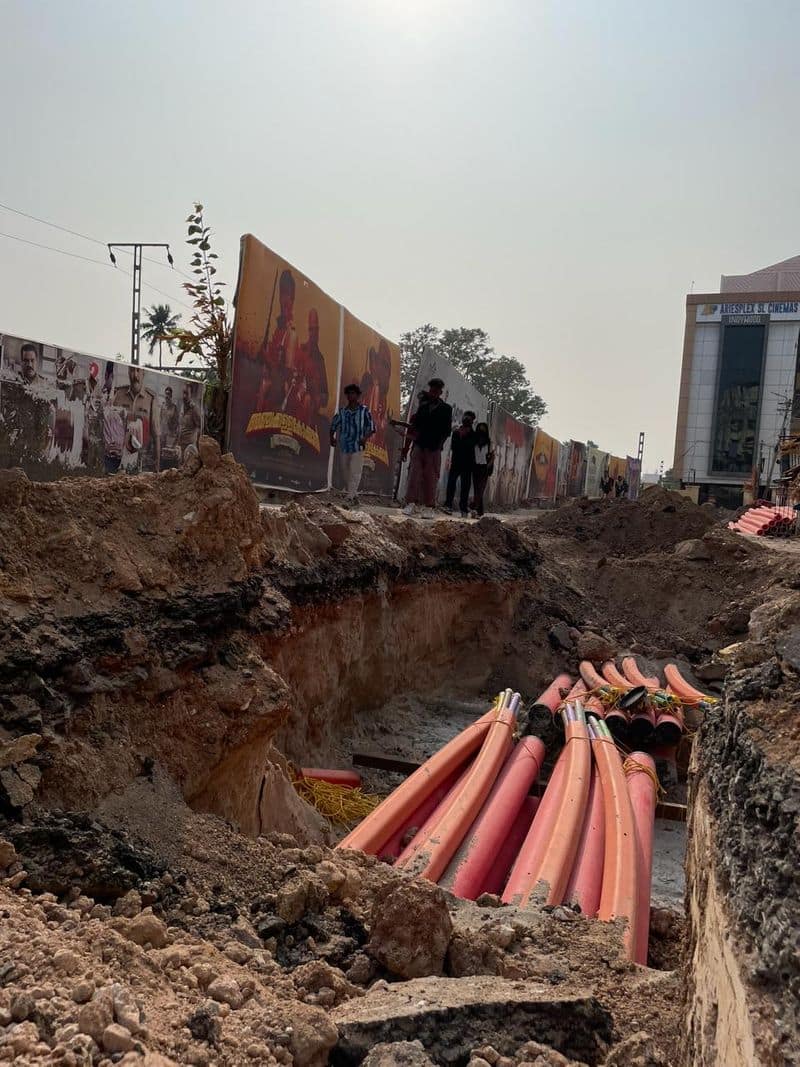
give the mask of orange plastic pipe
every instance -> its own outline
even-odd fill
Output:
[[[677,745],[684,730],[684,717],[682,709],[675,707],[663,711],[658,715],[654,738],[656,743],[664,745]],[[678,695],[668,685],[667,692],[679,699]]]
[[[651,756],[641,752],[633,752],[626,762],[627,784],[633,810],[636,831],[638,890],[637,917],[633,956],[635,963],[647,965],[648,952],[655,810],[656,806],[655,765]]]
[[[549,841],[558,812],[561,785],[566,769],[566,748],[563,748],[556,763],[549,781],[541,798],[534,818],[510,872],[502,897],[503,903],[519,903],[534,868],[538,869],[542,857]]]
[[[592,918],[596,916],[600,900],[603,876],[605,834],[603,796],[597,769],[593,761],[587,806],[572,872],[565,894],[565,902],[578,905],[585,916]]]
[[[382,844],[386,843],[430,793],[471,756],[482,744],[496,715],[496,708],[492,709],[448,743],[420,767],[356,827],[337,844],[336,849],[351,849],[376,854]]]
[[[395,860],[404,849],[403,839],[411,828],[415,828],[416,832],[414,836],[421,830],[429,818],[447,796],[463,772],[463,768],[453,773],[431,793],[394,834],[385,845],[380,848],[378,854],[383,858]]]
[[[332,784],[341,785],[350,788],[358,788],[361,784],[361,776],[357,772],[349,770],[314,768],[303,767],[301,770],[301,778],[308,779],[325,781]]]
[[[633,684],[618,670],[613,662],[609,661],[602,665],[602,673],[608,684],[620,689],[627,691],[633,688]]]
[[[579,670],[581,677],[589,690],[593,690],[605,687],[609,683],[596,670],[590,661],[584,660],[579,665]]]
[[[568,759],[563,790],[549,846],[543,858],[536,879],[532,881],[522,903],[527,903],[535,891],[537,885],[546,885],[548,889],[546,904],[551,905],[560,904],[563,900],[575,859],[587,806],[591,774],[591,750],[586,722],[568,722],[565,731]]]
[[[588,689],[582,678],[579,678],[573,686],[565,699],[567,703],[576,700],[580,700],[585,708],[592,713],[604,717],[604,709],[602,704],[598,697],[594,696],[586,696]]]
[[[708,701],[713,699],[690,685],[683,677],[676,664],[667,664],[664,669],[665,678],[674,693],[683,701],[690,703],[695,703],[701,701]]]
[[[640,670],[635,657],[625,657],[622,661],[622,666],[624,674],[632,686],[644,686],[649,690],[660,688],[660,681],[658,677],[652,676],[645,676]]]
[[[526,904],[546,886],[546,904],[559,904],[563,900],[575,858],[588,798],[591,766],[591,754],[588,732],[585,722],[568,721],[565,726],[564,771],[555,786],[554,815],[547,838],[537,839],[533,833],[533,826],[529,836],[535,838],[530,846],[527,838],[520,852],[521,870],[514,869],[514,903]],[[555,784],[551,780],[548,792]]]
[[[400,853],[395,864],[397,866],[413,857],[432,829],[450,809],[455,801],[466,779],[469,770],[468,766],[461,773],[450,779],[452,783],[441,801],[432,809],[411,840]]]
[[[503,842],[508,836],[530,787],[538,777],[545,757],[545,746],[539,738],[528,736],[521,739],[508,758],[483,807],[461,843],[439,884],[449,889],[460,898],[474,900],[480,894],[488,873]]]
[[[450,808],[432,828],[416,849],[413,856],[398,860],[398,865],[415,875],[422,876],[434,882],[440,878],[467,831],[483,805],[502,766],[511,750],[515,713],[511,707],[506,706],[495,712],[496,718],[490,727],[480,751],[474,761]]]
[[[537,698],[536,705],[546,707],[554,714],[561,703],[565,693],[567,693],[572,685],[572,677],[568,674],[564,673],[559,675],[541,695]]]
[[[619,918],[628,921],[623,938],[628,958],[633,958],[633,949],[638,919],[638,871],[634,815],[621,758],[608,729],[602,721],[594,719],[591,724],[597,736],[592,739],[592,751],[600,779],[603,796],[605,834],[603,876],[598,918],[606,922]]]
[[[501,846],[481,888],[481,893],[501,894],[506,884],[509,873],[530,828],[540,802],[538,797],[526,796],[507,837]]]

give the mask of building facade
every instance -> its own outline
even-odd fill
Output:
[[[719,293],[687,295],[683,354],[673,471],[682,482],[699,486],[699,501],[714,497],[721,505],[734,506],[741,504],[745,487],[755,487],[763,496],[780,476],[778,442],[798,428],[797,379],[798,336],[800,332],[800,256],[749,275],[722,277]]]

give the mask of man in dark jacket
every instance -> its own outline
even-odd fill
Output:
[[[445,509],[451,513],[457,484],[460,478],[460,511],[463,518],[468,518],[469,493],[475,462],[475,453],[476,435],[473,427],[476,413],[468,411],[463,414],[461,426],[454,431],[451,438],[450,467],[448,477]]]
[[[429,510],[435,506],[437,485],[440,472],[442,447],[452,431],[452,407],[441,399],[444,386],[442,379],[434,378],[429,382],[425,397],[421,399],[416,412],[412,417],[409,436],[413,444],[404,513],[413,514],[416,504],[424,504]]]

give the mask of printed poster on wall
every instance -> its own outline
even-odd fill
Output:
[[[229,438],[231,450],[257,484],[300,491],[316,491],[328,486],[330,421],[337,402],[341,307],[316,284],[249,234],[242,238],[239,283],[237,293],[232,386],[229,413]]]
[[[341,386],[337,407],[344,403],[343,390],[349,384],[357,384],[362,391],[361,401],[370,409],[376,428],[376,433],[367,443],[361,489],[389,496],[393,492],[397,458],[403,439],[388,420],[400,418],[400,349],[345,309]],[[339,468],[338,460],[333,464],[333,487],[344,488],[344,483]]]
[[[637,499],[639,494],[641,481],[641,461],[637,458],[628,456],[626,459],[626,480],[628,481],[629,489],[628,495],[630,499]]]
[[[627,462],[625,458],[611,455],[609,458],[608,470],[611,477],[615,480],[619,476],[625,477],[627,468]]]
[[[540,428],[536,429],[533,449],[529,493],[530,498],[547,501],[555,499],[557,486],[559,450],[559,442]]]
[[[558,451],[556,499],[564,499],[567,495],[568,473],[570,454],[570,443],[559,442]]]
[[[32,480],[53,480],[66,474],[100,476],[104,474],[156,471],[181,466],[188,450],[196,449],[203,425],[203,385],[190,379],[5,334],[0,336],[0,468],[21,467]]]
[[[495,455],[493,475],[488,480],[485,499],[490,508],[516,508],[528,497],[528,483],[535,432],[533,428],[520,422],[498,405],[493,405],[490,423],[490,434]]]
[[[429,347],[422,356],[409,406],[408,417],[412,415],[418,404],[419,393],[425,389],[429,380],[439,378],[444,382],[443,399],[453,407],[453,427],[460,425],[464,412],[470,410],[476,413],[476,422],[488,422],[488,401],[453,365]],[[444,502],[450,462],[450,440],[445,443],[442,453],[441,468],[436,501]],[[408,459],[402,466],[398,495],[399,499],[404,499],[409,467]],[[492,480],[490,476],[485,498],[487,505]]]
[[[567,484],[567,497],[581,497],[584,493],[586,477],[586,444],[572,440],[570,444]]]
[[[590,498],[597,498],[601,496],[600,483],[607,471],[609,459],[609,454],[594,447],[587,447],[587,457],[585,491],[585,495]]]

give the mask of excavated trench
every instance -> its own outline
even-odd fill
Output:
[[[643,1006],[625,1025],[680,1037],[685,1063],[795,1063],[797,985],[798,873],[797,851],[798,772],[784,749],[767,752],[771,731],[758,727],[800,691],[800,656],[779,637],[800,622],[800,605],[747,623],[776,579],[762,554],[713,529],[689,553],[643,543],[634,557],[598,537],[569,538],[533,522],[513,527],[488,518],[473,526],[377,519],[319,504],[260,513],[243,473],[218,459],[196,472],[136,480],[136,507],[122,483],[100,487],[90,507],[73,487],[0,485],[0,532],[5,536],[0,591],[4,640],[0,653],[0,699],[3,707],[0,830],[19,842],[35,839],[29,829],[63,811],[104,812],[125,823],[125,796],[162,774],[194,810],[212,813],[249,837],[290,832],[302,845],[331,839],[330,830],[290,786],[290,765],[347,765],[359,751],[421,762],[480,712],[497,689],[508,684],[530,701],[562,670],[576,671],[582,634],[596,632],[620,653],[631,652],[656,665],[675,655],[700,686],[734,676],[735,689],[694,740],[686,914],[682,872],[685,826],[661,821],[657,834],[650,967],[680,973],[683,1002],[665,985],[658,1026]],[[375,769],[364,771],[367,787],[386,792],[400,779]],[[784,570],[777,581],[789,601],[798,575]],[[763,851],[769,833],[773,862],[747,863]],[[720,661],[716,651],[734,643],[738,650]],[[107,552],[105,571],[95,565],[96,552]],[[729,804],[740,806],[746,817],[735,822]],[[753,718],[753,698],[767,708]],[[797,728],[781,720],[784,737]]]

